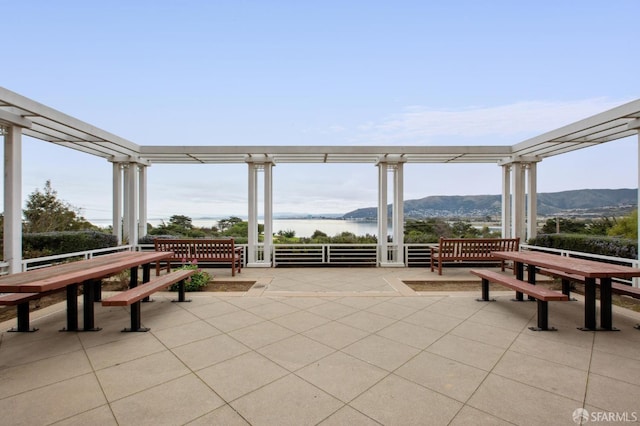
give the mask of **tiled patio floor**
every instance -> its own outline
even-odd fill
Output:
[[[480,290],[472,292],[418,294],[402,284],[403,279],[438,279],[424,268],[321,268],[245,269],[234,279],[258,281],[249,293],[191,293],[192,303],[170,303],[173,294],[159,292],[154,303],[142,305],[142,323],[152,330],[146,333],[120,333],[130,323],[127,309],[96,306],[96,324],[104,329],[98,332],[58,333],[65,324],[64,303],[33,314],[32,323],[41,329],[35,333],[5,333],[14,322],[1,323],[0,362],[0,411],[2,424],[111,425],[344,425],[426,425],[575,424],[571,416],[577,408],[584,408],[592,415],[640,416],[640,331],[632,327],[640,321],[640,314],[614,307],[614,324],[620,332],[584,332],[576,329],[583,323],[583,301],[550,304],[550,324],[560,329],[556,332],[533,332],[526,327],[535,325],[536,304],[511,302],[512,292],[495,293],[497,303],[476,302]],[[466,269],[446,270],[443,280],[471,277]],[[215,274],[231,279],[226,270],[216,269]]]

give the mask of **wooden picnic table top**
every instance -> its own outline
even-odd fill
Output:
[[[134,267],[169,258],[174,254],[170,252],[135,252],[128,251],[98,256],[89,259],[66,263],[0,277],[0,292],[20,293],[29,292],[37,293],[60,289],[70,284],[81,283],[87,280],[103,278]]]
[[[610,278],[614,277],[623,278],[630,278],[640,276],[640,269],[627,266],[585,259],[557,255],[548,253],[532,251],[504,251],[500,252],[492,252],[496,257],[525,264],[537,266],[574,274],[587,278]]]

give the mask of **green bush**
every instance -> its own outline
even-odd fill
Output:
[[[54,232],[23,234],[23,254],[24,258],[31,258],[52,255],[86,251],[117,246],[117,238],[113,235],[98,231],[88,230],[90,231],[76,231]]]
[[[194,270],[198,271],[190,277],[185,280],[185,291],[190,292],[200,291],[206,286],[207,286],[212,277],[210,274],[198,268],[197,261],[195,258],[193,261],[184,263],[181,267],[175,268],[175,270]],[[170,287],[170,291],[179,291],[179,283],[175,283]]]
[[[528,244],[544,247],[575,251],[616,257],[633,259],[637,259],[638,246],[637,241],[621,238],[593,236],[577,234],[540,234],[536,238],[529,239]]]

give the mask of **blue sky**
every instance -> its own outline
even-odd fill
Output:
[[[141,145],[476,145],[512,144],[640,97],[637,78],[640,60],[634,49],[640,5],[638,1],[377,1],[109,1],[1,1],[4,39],[0,85]],[[156,165],[149,168],[149,218],[165,218],[178,213],[194,217],[247,215],[247,166],[196,166]],[[377,204],[377,169],[372,165],[278,165],[274,170],[274,212],[344,212]],[[25,137],[23,174],[24,198],[49,179],[61,198],[82,210],[87,219],[111,217],[111,163]],[[638,138],[630,138],[542,161],[538,167],[538,192],[588,188],[637,187]],[[501,169],[495,165],[411,165],[405,168],[405,200],[435,195],[498,194],[501,190]]]

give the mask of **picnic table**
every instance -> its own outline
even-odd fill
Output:
[[[110,254],[97,256],[92,258],[9,275],[0,277],[0,293],[37,293],[48,294],[54,291],[61,291],[66,289],[67,317],[67,325],[64,331],[96,331],[101,329],[94,326],[94,302],[100,299],[95,295],[100,288],[96,283],[105,278],[130,269],[130,287],[136,287],[138,279],[138,270],[141,265],[143,269],[142,283],[150,281],[150,270],[151,264],[173,256],[173,252],[136,252],[126,251]],[[78,287],[81,283],[83,287],[83,327],[79,330],[78,323]],[[18,331],[29,331],[28,316],[28,304],[27,307],[27,318],[18,318]]]
[[[513,261],[516,272],[516,277],[524,281],[524,265],[527,265],[527,282],[535,284],[536,268],[544,268],[576,275],[584,278],[585,286],[585,303],[584,326],[580,329],[589,331],[602,330],[617,330],[612,324],[612,278],[627,278],[640,277],[640,269],[627,266],[572,257],[561,256],[548,253],[532,251],[506,252],[493,252],[497,258]],[[600,280],[600,329],[596,325],[596,290],[597,286],[596,279]]]

